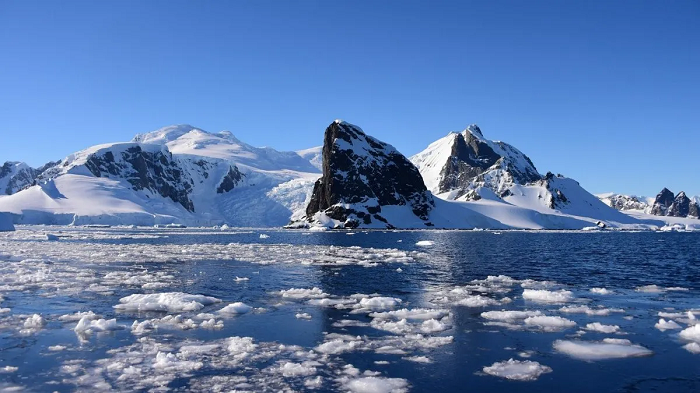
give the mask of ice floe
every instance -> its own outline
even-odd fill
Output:
[[[692,341],[700,343],[700,324],[698,324],[687,328],[681,331],[679,334],[680,337],[686,340]]]
[[[556,351],[577,359],[590,361],[599,360],[646,356],[653,355],[652,351],[639,345],[633,344],[628,340],[622,339],[612,339],[608,338],[597,342],[589,341],[558,340],[554,342],[553,346]]]
[[[540,303],[565,303],[573,300],[573,295],[572,291],[562,290],[555,291],[543,290],[525,289],[522,295],[524,299]]]
[[[662,318],[660,318],[658,322],[654,325],[655,328],[662,331],[668,330],[681,329],[682,327],[674,321],[672,320],[668,320],[668,321]]]
[[[623,309],[615,308],[606,308],[602,307],[596,308],[592,308],[586,305],[576,305],[574,306],[565,306],[559,309],[560,312],[567,313],[579,313],[586,314],[592,316],[606,316],[612,313],[620,313],[625,311]]]
[[[602,324],[598,322],[593,322],[595,323],[588,323],[585,327],[584,329],[590,331],[605,333],[609,334],[612,333],[617,333],[620,331],[620,327],[616,325],[608,325]]]
[[[166,293],[144,294],[134,294],[120,299],[120,304],[114,306],[115,309],[122,311],[156,311],[173,313],[187,311],[197,311],[208,305],[221,302],[221,300],[216,298],[202,295],[195,295],[178,292],[168,292]]]
[[[528,360],[524,361],[510,359],[507,361],[497,362],[492,365],[483,368],[483,372],[489,375],[495,376],[512,380],[525,381],[533,381],[538,379],[543,374],[552,372],[552,369],[537,362]]]
[[[217,311],[217,313],[230,315],[235,314],[244,314],[250,312],[253,308],[245,303],[239,302],[234,303],[230,304],[221,309]]]
[[[553,331],[557,331],[576,326],[576,322],[572,321],[568,319],[557,316],[548,316],[542,315],[540,316],[534,316],[526,318],[523,322],[526,326],[530,326],[540,328],[541,330],[550,332]]]

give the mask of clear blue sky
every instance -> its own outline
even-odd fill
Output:
[[[508,141],[529,155],[542,173],[550,170],[575,178],[591,192],[610,191],[654,195],[663,187],[700,195],[700,1],[662,1],[410,1],[20,1],[0,0],[0,160],[21,160],[37,166],[94,144],[128,140],[135,134],[178,123],[188,123],[209,131],[230,130],[243,141],[290,151],[322,144],[323,129],[337,117],[359,125],[368,133],[392,144],[410,156],[451,130],[461,130],[471,123],[479,123],[486,137]]]

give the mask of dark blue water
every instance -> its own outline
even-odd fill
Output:
[[[240,367],[216,365],[215,355],[203,359],[200,369],[180,373],[160,388],[179,390],[215,390],[205,383],[216,376],[248,375],[248,390],[276,390],[284,387],[297,390],[322,391],[344,390],[341,367],[350,364],[362,371],[376,371],[382,377],[406,379],[409,391],[519,391],[700,392],[700,357],[682,348],[688,342],[678,337],[679,330],[662,332],[654,328],[658,311],[677,312],[700,308],[700,233],[564,233],[429,231],[406,232],[308,233],[289,231],[255,231],[233,234],[186,230],[159,231],[159,239],[78,239],[77,234],[90,232],[65,228],[60,247],[84,250],[59,262],[51,255],[44,260],[103,275],[111,271],[121,272],[164,271],[174,276],[167,287],[151,290],[111,283],[111,293],[84,292],[51,296],[51,288],[31,287],[0,292],[5,299],[0,306],[9,308],[0,331],[0,367],[15,366],[18,371],[0,373],[1,386],[38,391],[90,390],[96,374],[104,384],[97,387],[118,390],[147,390],[157,385],[142,386],[119,382],[108,372],[94,372],[103,358],[112,363],[115,355],[144,337],[177,346],[190,339],[202,344],[219,342],[233,336],[252,337],[256,342],[298,345],[309,351],[324,342],[324,332],[366,337],[365,342],[393,334],[367,326],[333,327],[334,322],[347,319],[366,324],[373,320],[365,313],[311,305],[305,300],[282,299],[277,292],[291,288],[318,288],[335,298],[359,294],[374,294],[402,299],[401,308],[439,308],[451,311],[451,328],[431,335],[454,338],[449,344],[399,355],[372,350],[348,351],[318,362],[316,375],[324,380],[319,388],[304,385],[304,377],[281,377],[264,371],[286,355],[250,362]],[[321,266],[292,263],[263,264],[231,259],[174,260],[164,263],[126,260],[101,264],[86,251],[97,244],[116,246],[228,244],[278,244],[395,249],[421,252],[409,263],[382,263],[381,257],[376,266]],[[212,313],[229,302],[242,302],[262,310],[224,319],[224,329],[161,329],[139,336],[132,333],[129,328],[135,319],[160,318],[167,314],[156,312],[123,312],[114,309],[120,298],[135,293],[177,292],[213,296],[224,301],[194,312],[173,313],[191,317],[199,312]],[[519,283],[497,297],[512,297],[512,302],[480,308],[433,303],[436,293],[499,274],[518,280],[552,281],[572,292],[576,300],[565,304],[539,304],[524,300]],[[597,341],[607,337],[627,339],[654,352],[652,356],[588,361],[576,359],[553,350],[553,342],[560,339]],[[499,310],[539,310],[548,315],[561,316],[577,322],[577,327],[552,332],[485,325],[482,311]],[[534,381],[514,381],[483,374],[483,367],[512,358],[539,362],[553,369]],[[61,322],[58,316],[79,311],[93,311],[107,319],[116,318],[126,329],[92,335],[82,342],[72,330],[76,322]],[[0,239],[0,262],[11,267],[22,243],[29,249],[39,244],[28,236]],[[625,309],[609,315],[562,314],[559,307],[582,304]],[[27,315],[39,312],[46,320],[46,325],[34,334],[20,335],[16,315]],[[592,321],[620,327],[621,335],[590,332],[576,337],[576,332]],[[650,284],[687,289],[647,293],[634,290]],[[615,293],[603,297],[589,293],[591,287],[605,287]],[[112,230],[108,234],[156,233],[152,230]],[[403,358],[418,355],[430,358],[432,363],[416,363]],[[221,380],[220,390],[234,389],[232,380]],[[77,363],[82,371],[67,373],[64,367]],[[418,247],[417,241],[433,241],[432,247]],[[54,345],[66,346],[64,351],[48,351]],[[303,312],[312,316],[307,320],[294,317]],[[141,373],[157,375],[161,370],[155,369]],[[250,280],[235,282],[235,277],[246,277]],[[528,359],[517,355],[527,350]],[[294,258],[293,246],[288,253]]]

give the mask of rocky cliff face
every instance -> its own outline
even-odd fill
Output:
[[[37,170],[22,162],[11,162],[7,161],[0,168],[0,194],[10,195],[32,185],[37,174]]]
[[[473,124],[460,133],[451,133],[430,145],[427,149],[411,158],[412,162],[417,166],[425,179],[429,189],[435,194],[449,193],[448,199],[470,199],[479,195],[472,191],[480,187],[487,187],[500,196],[505,193],[510,186],[517,184],[523,185],[541,180],[541,176],[530,159],[516,148],[504,142],[487,140],[478,126]]]
[[[698,217],[700,209],[697,202],[687,197],[684,191],[682,191],[675,196],[671,191],[666,188],[664,188],[656,197],[649,211],[652,215],[679,217]]]
[[[435,204],[418,170],[408,159],[391,146],[365,134],[359,127],[337,120],[326,128],[324,139],[322,168],[323,176],[315,183],[311,199],[306,208],[306,220],[312,223],[335,227],[353,228],[361,226],[370,227],[385,227],[406,226],[390,220],[385,211],[398,207],[409,209],[406,213],[414,215],[426,226],[432,225],[429,221],[429,213]]]

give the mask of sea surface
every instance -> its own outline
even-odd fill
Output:
[[[90,228],[19,226],[17,231],[0,235],[0,390],[37,391],[311,391],[400,392],[404,391],[641,392],[700,392],[700,348],[700,326],[693,328],[700,317],[700,233],[481,231],[367,231],[315,232],[257,229],[165,228]],[[655,326],[661,318],[678,326],[664,331]]]

